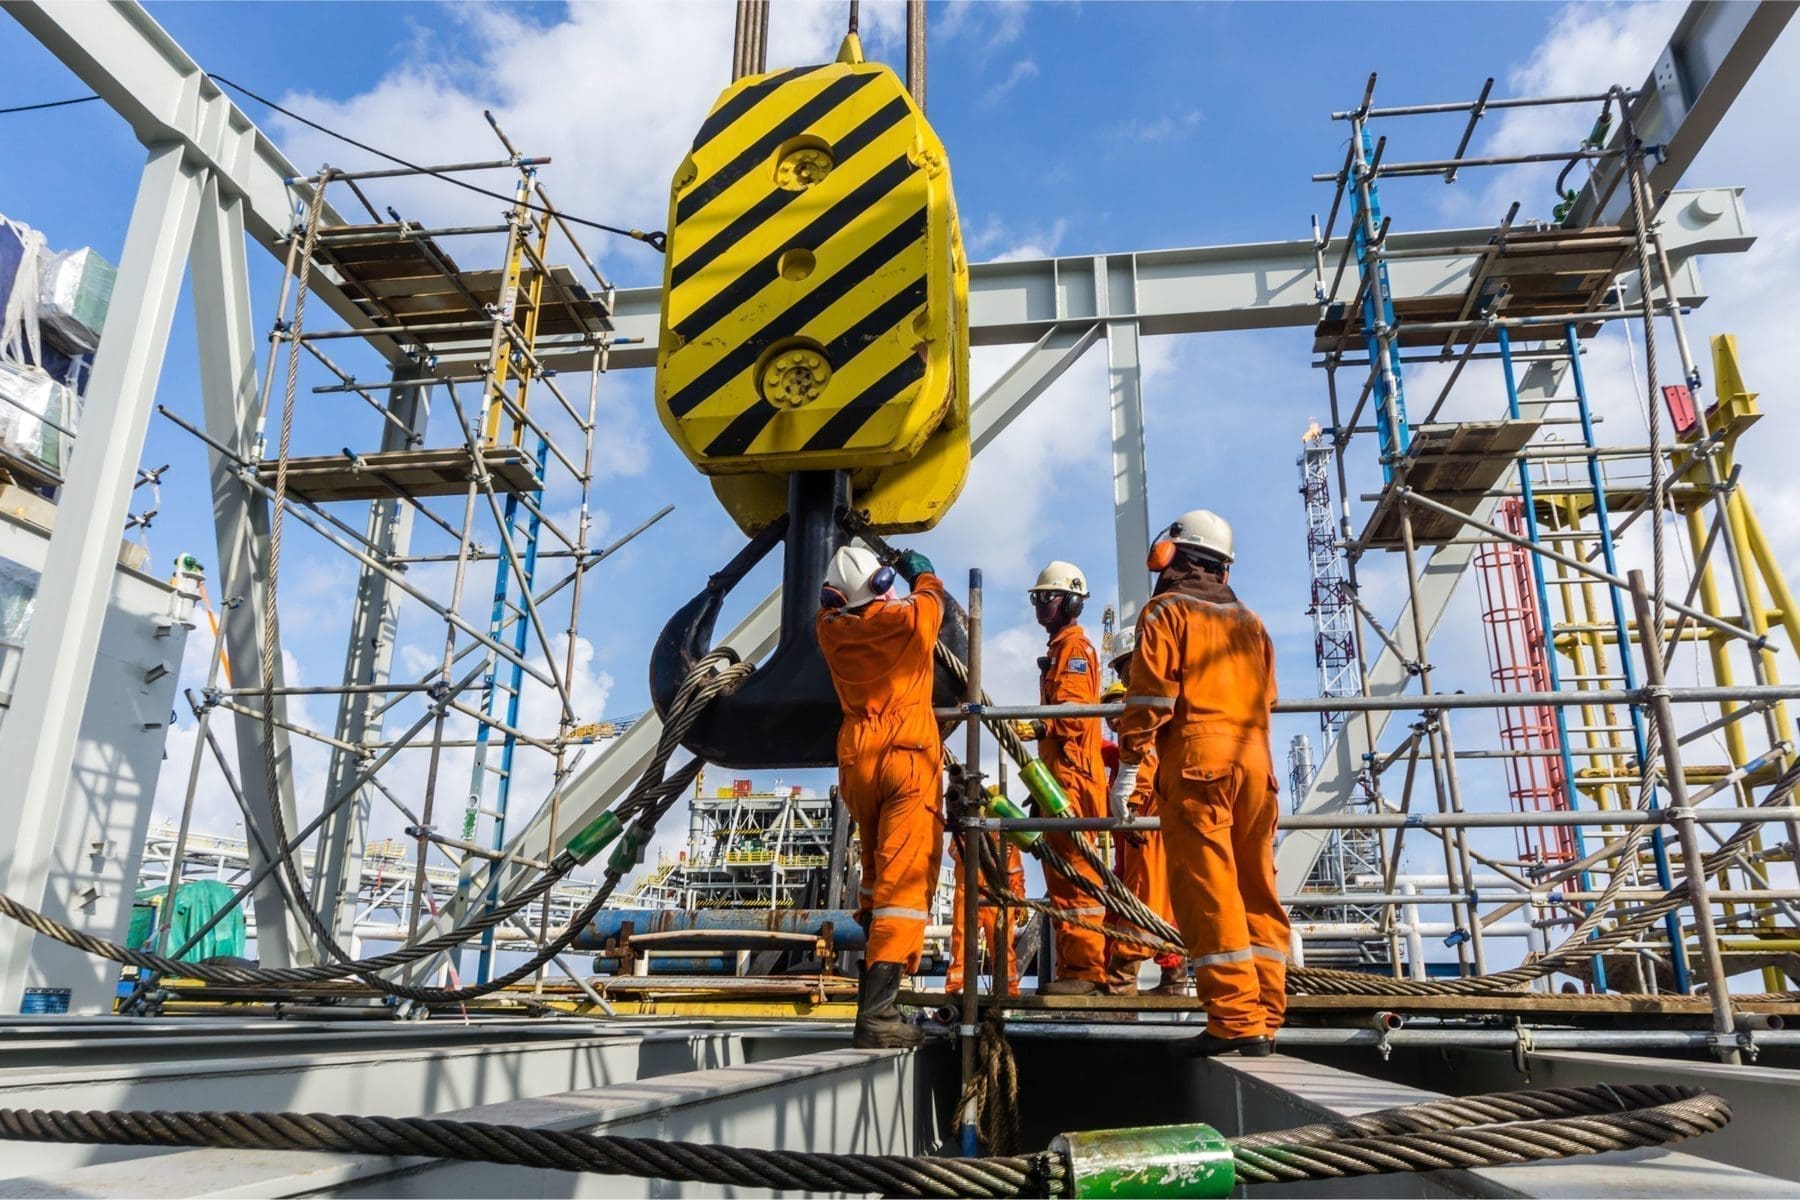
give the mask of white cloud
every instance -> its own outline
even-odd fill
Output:
[[[1189,109],[1179,113],[1167,113],[1153,120],[1134,117],[1113,127],[1109,136],[1116,141],[1156,144],[1183,140],[1203,121],[1203,113],[1198,109]]]
[[[1015,60],[1005,76],[987,89],[983,94],[982,103],[986,106],[995,106],[1021,83],[1038,75],[1039,70],[1035,60],[1028,58]]]
[[[948,0],[939,11],[940,15],[928,31],[929,37],[945,43],[960,41],[979,43],[982,48],[990,51],[1013,43],[1023,34],[1028,8],[1028,0]]]

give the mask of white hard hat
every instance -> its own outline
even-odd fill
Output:
[[[1036,583],[1030,592],[1049,591],[1061,591],[1085,598],[1089,594],[1084,575],[1080,568],[1069,562],[1058,560],[1050,562],[1040,573]]]
[[[1211,510],[1197,509],[1182,513],[1167,529],[1162,538],[1181,546],[1189,546],[1217,557],[1228,563],[1234,561],[1234,540],[1230,524]]]
[[[1112,641],[1110,662],[1116,662],[1133,654],[1136,647],[1136,626],[1128,626],[1118,630],[1114,635]]]
[[[886,591],[892,582],[892,569],[883,567],[873,552],[861,546],[844,546],[837,550],[828,564],[826,587],[844,597],[841,607],[851,609],[862,607]],[[886,579],[877,578],[884,574],[888,575]]]

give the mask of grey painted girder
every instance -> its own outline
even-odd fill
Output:
[[[355,906],[375,787],[367,783],[322,826],[312,882],[314,906],[340,941],[349,937],[355,923]],[[390,679],[402,594],[385,568],[366,562],[360,572],[347,639],[342,679],[346,686],[387,684]],[[424,434],[429,418],[429,384],[390,388],[387,411],[395,420],[382,422],[381,452],[408,450]],[[364,535],[385,561],[410,553],[414,507],[398,496],[371,500]],[[347,691],[340,699],[333,736],[341,742],[362,746],[378,740],[383,726],[383,694]],[[366,767],[370,756],[333,748],[322,802],[329,803],[352,786]],[[414,369],[409,363],[398,377],[411,378]]]
[[[203,165],[218,179],[224,197],[241,199],[244,225],[248,234],[277,257],[285,256],[285,239],[294,224],[295,204],[309,193],[286,182],[302,174],[139,3],[87,4],[0,0],[0,6],[127,122],[144,145],[180,144],[190,164]],[[340,289],[315,271],[312,290],[352,327],[370,329],[369,320]],[[403,357],[392,341],[377,334],[370,342],[396,364]],[[327,202],[321,217],[326,226],[346,223]]]
[[[1313,243],[1305,238],[1283,241],[971,264],[970,271],[970,335],[973,346],[1032,344],[1060,324],[1133,318],[1144,336],[1310,326],[1318,320]],[[1671,197],[1666,212],[1685,212],[1698,199],[1716,218],[1666,221],[1664,231],[1672,261],[1686,263],[1696,255],[1744,251],[1752,241],[1737,188],[1684,189]],[[660,329],[660,288],[622,289],[615,294],[614,323],[620,337],[643,340],[614,348],[609,361],[613,369],[653,366]],[[1395,298],[1462,293],[1481,259],[1476,253],[1446,253],[1442,256],[1394,259],[1389,268]],[[1432,248],[1472,250],[1489,242],[1494,228],[1487,227],[1390,234],[1389,249],[1409,252]],[[586,361],[580,348],[546,339],[540,353],[560,369],[576,370]],[[1122,264],[1129,264],[1131,294],[1121,297],[1107,282]],[[1336,238],[1325,252],[1328,268],[1335,264],[1344,242]],[[1682,287],[1684,304],[1701,303],[1705,295]],[[1341,299],[1355,290],[1354,270],[1340,287]],[[1682,275],[1684,284],[1697,285],[1697,275]],[[483,348],[470,344],[469,355],[478,357]]]
[[[0,794],[0,891],[36,909],[43,904],[51,846],[70,790],[70,773],[109,600],[120,535],[128,509],[187,257],[202,200],[204,173],[186,161],[179,144],[152,149],[141,179],[115,282],[107,326],[92,368],[79,448],[71,457],[36,599],[31,636],[26,640],[7,718],[0,728],[0,760],[8,780]],[[13,922],[0,923],[0,1011],[18,1012],[33,934]]]
[[[1661,148],[1648,162],[1649,193],[1655,197],[1675,187],[1799,7],[1793,0],[1699,0],[1688,5],[1665,47],[1659,53],[1629,110],[1636,133],[1645,144]],[[1626,166],[1619,158],[1600,160],[1564,223],[1570,227],[1619,222],[1629,207],[1629,188],[1619,185]],[[1623,122],[1615,120],[1614,147],[1623,146],[1626,133]]]
[[[224,197],[210,178],[195,238],[191,265],[202,406],[207,435],[246,459],[253,459],[261,402],[256,365],[257,339],[250,300],[242,199]],[[268,568],[269,505],[262,493],[248,486],[228,459],[207,447],[217,550],[216,573],[220,630],[232,668],[231,687],[252,689],[262,684],[261,630]],[[239,786],[262,841],[273,848],[276,841],[263,748],[264,724],[246,710],[233,712]],[[271,874],[253,896],[260,961],[272,966],[310,960],[310,948],[285,903],[278,881]],[[273,730],[278,798],[287,829],[298,828],[288,732],[278,724]],[[287,722],[286,698],[277,694],[272,705],[277,722]],[[250,865],[259,869],[265,862],[254,837],[250,839]],[[274,687],[286,685],[279,655],[273,667]]]

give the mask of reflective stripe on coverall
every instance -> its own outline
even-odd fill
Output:
[[[1233,1039],[1271,1034],[1283,1024],[1289,921],[1278,900],[1272,850],[1279,801],[1269,741],[1269,711],[1276,698],[1272,644],[1259,619],[1239,602],[1223,582],[1193,580],[1153,596],[1140,613],[1127,709],[1119,724],[1122,761],[1138,762],[1154,747],[1160,759],[1157,781],[1173,909],[1195,968],[1197,992],[1208,1013],[1210,1033]]]
[[[918,968],[933,889],[939,873],[943,848],[942,742],[932,710],[935,647],[944,610],[944,587],[933,574],[921,574],[906,599],[878,599],[858,609],[821,609],[816,622],[817,636],[845,716],[837,744],[840,793],[860,833],[863,882],[857,909],[869,922],[865,962],[900,962],[909,974]]]
[[[1106,816],[1106,786],[1101,754],[1100,718],[1061,718],[1045,721],[1039,749],[1046,768],[1068,796],[1073,816],[1095,818]],[[1099,662],[1093,647],[1078,624],[1069,623],[1051,637],[1047,656],[1041,661],[1040,698],[1042,704],[1097,704],[1099,699]],[[1083,979],[1102,984],[1106,977],[1106,940],[1103,934],[1058,923],[1055,930],[1056,976],[1062,979]],[[1098,925],[1105,920],[1105,910],[1094,898],[1055,870],[1046,870],[1046,887],[1053,905]],[[1069,834],[1047,834],[1053,846],[1097,887],[1100,876],[1077,856]]]
[[[993,973],[999,946],[1004,944],[1008,969],[1007,995],[1019,995],[1020,964],[1013,948],[1013,930],[1010,922],[999,922],[1000,910],[984,900],[979,904],[977,917],[984,952],[977,959],[978,963],[985,960],[989,974]],[[965,925],[963,878],[960,850],[956,839],[951,840],[950,853],[954,863],[955,886],[950,949],[952,962],[946,972],[945,991],[960,992],[964,977],[964,961],[963,932]],[[1019,846],[1006,841],[1007,889],[1012,896],[1024,897],[1026,882]],[[987,835],[997,851],[1000,840],[997,835]],[[1025,913],[1023,907],[1008,910],[1014,916]]]

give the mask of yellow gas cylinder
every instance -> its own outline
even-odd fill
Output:
[[[969,459],[967,271],[944,148],[895,72],[881,64],[865,62],[853,34],[834,63],[746,77],[722,92],[673,178],[655,393],[661,422],[746,533],[754,533],[786,511],[788,472],[850,469],[853,502],[881,532],[915,531],[934,526],[961,490]]]

